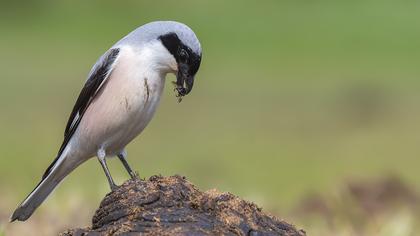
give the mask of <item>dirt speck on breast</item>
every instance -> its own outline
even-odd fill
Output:
[[[146,91],[145,92],[145,97],[146,95],[145,102],[146,103],[147,103],[149,99],[150,93],[150,89],[149,87],[147,78],[145,78],[144,81],[144,86]]]

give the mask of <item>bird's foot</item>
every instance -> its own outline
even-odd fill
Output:
[[[132,172],[129,173],[132,180],[139,179],[140,177],[138,172],[136,171]]]
[[[117,190],[119,186],[115,184],[111,184],[110,187],[110,188],[112,192],[116,190],[116,188]]]

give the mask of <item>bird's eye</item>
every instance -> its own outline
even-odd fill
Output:
[[[187,61],[189,56],[186,50],[185,49],[181,49],[179,53],[179,57],[181,62],[185,62]]]

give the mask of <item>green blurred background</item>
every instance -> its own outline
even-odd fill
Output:
[[[170,82],[175,76],[168,76],[164,97],[154,119],[141,136],[128,146],[129,161],[142,176],[182,174],[203,190],[211,188],[228,191],[255,202],[277,215],[311,232],[316,226],[288,217],[288,212],[309,192],[328,192],[350,179],[396,175],[415,190],[420,190],[420,108],[420,13],[420,2],[411,0],[299,1],[238,1],[133,1],[10,1],[0,1],[0,108],[0,189],[0,234],[18,235],[24,232],[37,232],[41,235],[56,233],[65,228],[86,225],[108,188],[105,176],[96,159],[88,161],[69,176],[27,223],[10,225],[6,223],[11,212],[34,187],[58,150],[69,113],[91,67],[100,55],[119,39],[140,25],[155,20],[174,20],[186,23],[197,33],[203,48],[203,59],[193,93],[177,104]],[[112,175],[120,184],[128,177],[118,161],[114,158],[110,162]]]

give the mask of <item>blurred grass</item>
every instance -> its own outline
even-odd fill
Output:
[[[385,176],[378,179],[351,180],[350,182],[344,182],[331,191],[322,193],[314,193],[305,197],[292,212],[291,216],[294,221],[303,223],[303,227],[309,229],[309,232],[314,235],[351,235],[412,236],[417,235],[420,225],[420,217],[419,213],[420,201],[420,196],[418,192],[414,191],[411,186],[407,185],[398,178],[394,176]]]
[[[0,135],[0,187],[5,190],[2,196],[5,212],[9,213],[37,183],[44,170],[53,159],[62,140],[62,135],[69,113],[90,68],[99,56],[116,41],[136,27],[149,21],[170,19],[186,23],[195,30],[204,48],[202,64],[194,91],[181,104],[177,104],[169,84],[157,114],[140,138],[128,146],[129,160],[142,176],[183,174],[203,189],[214,187],[237,194],[271,209],[289,209],[303,193],[314,191],[326,191],[346,178],[378,176],[390,173],[398,175],[419,189],[420,118],[419,69],[420,45],[420,3],[416,1],[328,1],[192,1],[82,1],[0,1],[0,68],[2,75],[0,82],[1,100]],[[107,190],[107,183],[96,161],[92,159],[71,174],[41,208],[41,215],[55,202],[68,201],[70,196],[79,196],[93,210]],[[127,178],[121,165],[113,160],[111,168],[113,174],[120,182]]]

